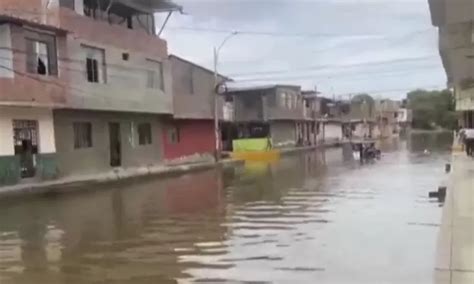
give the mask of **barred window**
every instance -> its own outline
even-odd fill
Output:
[[[151,124],[149,123],[140,123],[137,128],[138,130],[138,138],[139,145],[147,145],[152,144],[152,135]]]
[[[74,148],[77,149],[84,148],[88,148],[92,147],[92,124],[88,122],[74,122],[73,124],[74,136]]]

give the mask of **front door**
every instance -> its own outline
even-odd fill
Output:
[[[120,136],[121,138],[120,129],[120,124],[118,123],[109,123],[109,130],[110,152],[110,165],[113,167],[117,167],[121,166],[121,141]]]
[[[38,153],[38,125],[37,121],[33,120],[13,120],[13,129],[14,141],[15,155],[19,157],[20,161],[20,169],[22,178],[33,178],[36,174],[36,156]]]

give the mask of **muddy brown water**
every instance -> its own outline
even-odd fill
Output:
[[[445,177],[444,166],[449,159],[450,138],[422,134],[408,141],[387,141],[380,146],[384,150],[383,159],[373,164],[362,165],[349,159],[342,149],[332,149],[322,152],[312,152],[286,157],[276,164],[252,164],[237,170],[210,170],[170,179],[150,179],[111,185],[84,193],[47,196],[0,202],[0,284],[25,283],[313,283],[432,283],[436,241],[442,207],[438,202],[428,199],[428,192],[435,189]],[[423,149],[430,149],[430,154],[423,154]]]

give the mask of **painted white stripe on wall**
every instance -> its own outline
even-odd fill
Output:
[[[5,117],[0,111],[0,156],[10,156],[14,155],[13,134],[12,124],[12,120],[8,117]]]
[[[13,120],[36,120],[38,123],[39,153],[56,153],[54,126],[52,110],[35,108],[4,108],[0,108],[0,155],[14,155],[13,134]]]

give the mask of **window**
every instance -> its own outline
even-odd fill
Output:
[[[132,29],[133,29],[133,20],[132,15],[128,15],[126,18],[127,28]]]
[[[163,66],[162,62],[151,60],[147,60],[147,66],[148,64],[150,70],[146,70],[147,76],[147,87],[150,88],[156,89],[160,89],[164,91],[164,81],[163,70]]]
[[[99,81],[99,75],[98,62],[96,59],[88,58],[86,60],[87,79],[89,82],[93,82],[98,83]]]
[[[152,144],[152,135],[151,124],[149,123],[141,123],[139,124],[138,125],[138,138],[139,145],[147,145]]]
[[[105,56],[105,50],[91,47],[83,46],[83,50],[86,58],[86,77],[88,82],[95,83],[106,83],[106,79]]]
[[[180,134],[179,129],[177,126],[173,126],[168,129],[168,139],[170,144],[178,144],[180,141]]]
[[[57,64],[57,57],[56,52],[55,37],[51,35],[46,34],[42,34],[28,31],[26,41],[27,65],[27,71],[30,73],[42,75],[58,75]]]
[[[284,108],[286,108],[287,104],[287,93],[283,92],[284,93],[280,93],[280,106]]]
[[[73,122],[74,138],[74,148],[77,149],[84,148],[88,148],[92,147],[92,124],[88,122],[75,122],[74,124]]]

